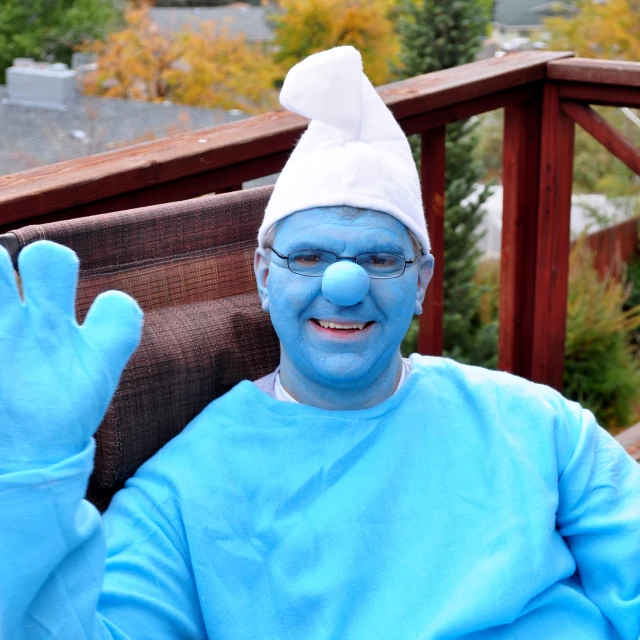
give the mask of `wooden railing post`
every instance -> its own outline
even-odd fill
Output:
[[[543,98],[540,176],[536,247],[533,338],[531,372],[530,379],[547,384],[561,391],[563,384],[564,360],[570,243],[570,223],[575,127],[574,123],[561,109],[558,84],[553,82],[546,82]]]
[[[431,243],[431,252],[435,259],[434,273],[426,294],[419,322],[418,347],[419,353],[427,355],[442,355],[443,342],[444,238],[445,153],[446,129],[444,125],[421,133],[421,184],[424,210]]]
[[[542,101],[541,97],[505,108],[504,119],[502,179],[503,185],[503,202],[500,295],[499,368],[524,377],[530,376],[532,362],[534,302],[537,227]]]

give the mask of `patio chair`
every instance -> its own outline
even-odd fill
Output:
[[[252,266],[258,228],[273,187],[269,186],[84,218],[24,227],[0,237],[14,257],[24,246],[44,238],[71,247],[80,257],[80,276],[77,300],[78,321],[82,322],[91,303],[100,292],[114,288],[132,294],[146,314],[142,342],[124,371],[116,394],[97,433],[97,452],[87,496],[101,511],[137,468],[172,438],[211,401],[243,379],[257,379],[276,368],[279,358],[279,344],[268,317],[260,308]]]

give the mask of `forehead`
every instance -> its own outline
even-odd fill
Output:
[[[358,210],[350,208],[346,210],[342,207],[320,207],[296,212],[286,217],[278,226],[276,233],[277,239],[289,241],[301,238],[315,240],[334,237],[347,239],[356,238],[367,240],[378,239],[384,241],[395,241],[404,244],[410,241],[409,231],[404,224],[392,216],[383,212],[371,210]]]

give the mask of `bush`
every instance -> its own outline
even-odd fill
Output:
[[[626,274],[627,278],[627,282],[630,290],[625,305],[626,308],[631,308],[640,305],[640,250],[639,250],[637,259],[633,262],[627,265],[627,270]]]
[[[640,241],[639,246],[638,256],[635,260],[627,265],[626,275],[627,285],[629,289],[629,295],[625,303],[625,309],[629,309],[640,305]],[[631,344],[638,358],[640,358],[640,328],[631,332]],[[640,223],[639,225],[639,238],[640,236]]]
[[[612,430],[629,425],[631,421],[638,418],[634,411],[640,404],[640,360],[630,344],[630,335],[640,327],[640,305],[625,310],[624,306],[630,290],[624,283],[611,276],[600,279],[593,263],[593,256],[583,242],[577,242],[571,254],[565,356],[564,391],[566,396],[577,401],[594,412],[600,424]]]
[[[577,242],[571,253],[567,319],[564,383],[564,394],[593,411],[601,425],[614,431],[640,419],[640,260],[628,267],[626,284],[611,276],[602,279],[594,266],[592,254],[583,242]],[[480,264],[474,280],[481,293],[475,319],[479,326],[473,350],[464,361],[490,368],[497,368],[498,325],[500,261],[484,260]],[[403,355],[417,350],[417,319],[412,325],[402,346]]]

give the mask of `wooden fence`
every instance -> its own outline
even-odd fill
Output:
[[[634,261],[640,257],[640,218],[635,218],[588,235],[586,239],[587,246],[593,251],[595,265],[601,275],[609,273],[619,274],[621,264],[626,264]]]

